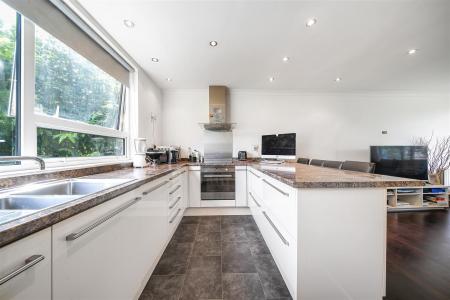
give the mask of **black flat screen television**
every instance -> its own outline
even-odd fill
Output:
[[[287,133],[289,134],[284,134],[262,135],[262,158],[276,158],[295,159],[296,151],[296,133]]]
[[[371,146],[370,148],[371,162],[375,163],[375,173],[380,174],[400,177],[423,180],[428,180],[428,152],[426,146]]]

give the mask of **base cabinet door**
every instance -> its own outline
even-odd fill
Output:
[[[236,207],[246,207],[248,206],[247,197],[247,173],[246,169],[236,169],[235,193],[236,201]]]
[[[189,207],[200,207],[201,205],[201,183],[200,172],[200,168],[197,169],[190,169],[189,172]]]
[[[0,299],[5,300],[51,300],[51,229],[48,228],[4,247],[0,248]]]
[[[136,268],[140,268],[139,274],[145,274],[145,279],[149,278],[162,254],[166,245],[168,232],[167,219],[167,196],[169,185],[167,178],[163,179],[154,183],[150,183],[139,189],[138,192],[143,197],[130,212],[133,216],[134,222],[133,226],[134,230],[131,234],[136,235],[140,239],[135,246],[136,256],[140,261],[136,261],[137,265]],[[146,284],[147,280],[145,280],[142,284]]]
[[[165,230],[160,228],[152,228],[158,224],[151,212],[153,205],[148,197],[142,197],[142,193],[135,190],[113,199],[53,226],[53,299],[71,300],[80,299],[116,299],[121,300],[137,298],[142,288],[149,267],[151,263],[147,247],[152,246],[149,234],[153,231]]]

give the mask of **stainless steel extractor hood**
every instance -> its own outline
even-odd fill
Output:
[[[228,103],[228,90],[226,86],[209,86],[209,123],[199,123],[205,130],[216,131],[231,131],[235,124],[233,123],[229,123],[228,112],[229,108]]]

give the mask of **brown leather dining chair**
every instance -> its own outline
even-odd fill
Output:
[[[310,161],[310,159],[308,158],[298,158],[297,161],[297,163],[304,164],[308,165]]]
[[[315,159],[311,159],[310,164],[310,165],[319,166],[323,166],[324,160]]]
[[[338,169],[340,169],[343,163],[342,161],[326,161],[323,163],[323,167],[333,168]]]
[[[362,172],[369,173],[373,173],[375,169],[375,163],[366,162],[354,161],[344,161],[344,162],[341,167],[341,169],[345,170]]]

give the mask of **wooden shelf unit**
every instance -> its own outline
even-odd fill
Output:
[[[449,202],[450,186],[442,186],[428,185],[421,187],[405,187],[387,188],[387,204],[388,212],[410,211],[417,210],[424,210],[447,209],[449,208]],[[434,197],[445,198],[444,202],[438,203],[433,202],[430,198]]]

